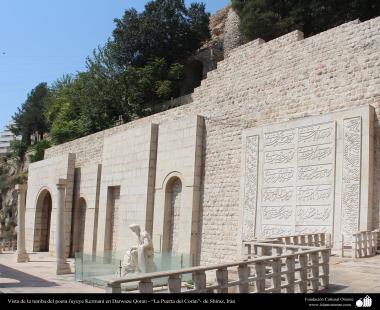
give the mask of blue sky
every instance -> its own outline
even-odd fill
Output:
[[[114,26],[113,19],[121,17],[126,9],[133,7],[141,11],[147,1],[137,0],[0,0],[0,131],[25,100],[28,93],[40,82],[50,83],[67,73],[73,73],[85,69],[85,58],[91,54],[93,49],[106,42],[107,38],[111,36]],[[212,13],[228,4],[230,0],[206,0],[202,1],[186,0],[187,4],[194,2],[204,2],[208,11]]]

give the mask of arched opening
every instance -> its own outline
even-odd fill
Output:
[[[39,195],[37,200],[35,220],[34,245],[33,250],[37,252],[49,252],[51,223],[52,203],[52,198],[50,192],[45,188]]]
[[[71,251],[70,256],[74,256],[77,252],[83,252],[84,246],[85,221],[86,217],[86,210],[87,206],[84,198],[80,198],[78,202],[74,206],[72,217]]]
[[[174,255],[179,253],[179,242],[180,221],[182,201],[182,183],[180,178],[176,177],[172,177],[168,182],[166,187],[165,194],[165,209],[164,220],[163,243],[163,252],[170,252]]]
[[[197,60],[190,60],[185,64],[183,82],[181,87],[180,94],[181,96],[189,94],[193,92],[196,87],[200,86],[201,82],[203,78],[203,65],[201,61]]]

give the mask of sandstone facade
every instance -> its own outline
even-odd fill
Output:
[[[46,153],[44,161],[31,165],[28,182],[26,221],[27,250],[31,251],[39,246],[41,197],[50,191],[53,214],[55,207],[55,185],[60,177],[67,180],[65,203],[65,230],[67,254],[69,254],[73,239],[84,238],[84,250],[98,253],[128,248],[135,238],[128,230],[128,223],[136,222],[152,233],[156,248],[177,250],[178,246],[170,235],[174,231],[179,231],[182,248],[177,251],[191,253],[203,264],[214,263],[234,259],[240,251],[245,220],[244,203],[242,196],[245,186],[243,168],[246,151],[244,142],[250,131],[266,128],[260,135],[272,128],[299,128],[298,120],[308,125],[321,115],[334,123],[335,135],[342,140],[323,141],[335,148],[344,148],[349,142],[343,142],[341,135],[350,117],[360,118],[362,130],[360,134],[362,143],[359,177],[362,194],[352,212],[367,210],[357,222],[353,221],[350,229],[373,229],[379,227],[380,179],[380,123],[380,17],[364,22],[354,21],[306,39],[301,32],[296,31],[269,42],[255,40],[233,50],[192,94],[194,102],[49,149]],[[80,205],[85,206],[85,218],[78,223],[85,223],[84,232],[74,237],[72,231],[81,231],[73,227],[73,208]],[[328,163],[341,171],[346,164],[345,157],[338,155]],[[331,227],[335,241],[343,231],[332,220]],[[256,231],[256,224],[252,222],[251,230]],[[358,176],[357,172],[352,176],[354,183]],[[54,230],[54,215],[50,227]],[[178,206],[179,192],[182,197]],[[50,243],[55,241],[51,234]],[[329,179],[327,185],[334,181]]]

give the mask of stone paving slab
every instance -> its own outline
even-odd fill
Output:
[[[380,255],[372,257],[356,259],[348,258],[331,257],[330,264],[330,287],[327,293],[380,293]]]
[[[53,258],[40,253],[30,255],[31,262],[27,263],[15,263],[14,254],[9,252],[0,254],[0,293],[104,293],[104,289],[76,282],[74,274],[64,275],[59,276],[55,275],[55,262]],[[330,287],[325,293],[380,293],[380,254],[375,257],[356,259],[332,256],[330,262]],[[73,270],[73,260],[69,260]]]
[[[58,276],[55,273],[55,262],[53,258],[40,253],[36,254],[30,254],[31,261],[28,263],[15,263],[14,254],[9,252],[0,254],[0,293],[104,293],[104,290],[99,288],[83,284],[75,281],[75,274],[62,275]],[[73,260],[69,260],[73,271]]]

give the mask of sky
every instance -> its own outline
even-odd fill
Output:
[[[104,44],[111,35],[114,28],[114,18],[121,18],[125,10],[133,7],[140,11],[144,9],[145,0],[0,0],[0,132],[25,100],[28,93],[40,82],[46,82],[50,84],[63,75],[84,70],[86,57],[92,54],[93,49]],[[184,0],[188,4],[195,2],[204,2],[208,12],[212,13],[226,6],[231,1],[227,0]]]

